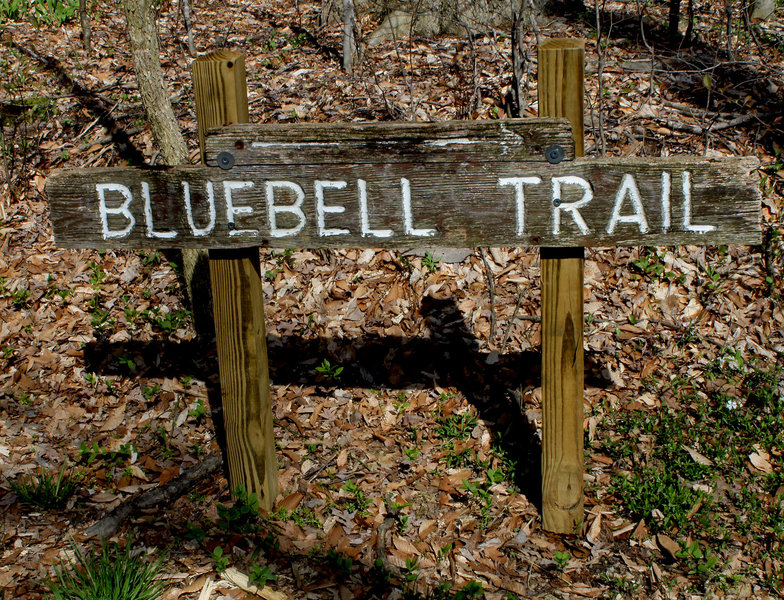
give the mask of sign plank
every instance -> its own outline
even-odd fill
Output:
[[[638,159],[575,160],[559,164],[500,162],[341,163],[243,166],[230,168],[178,167],[155,169],[116,168],[66,171],[52,176],[47,185],[56,244],[62,247],[120,248],[224,248],[248,246],[301,247],[409,247],[423,243],[448,247],[544,245],[553,247],[579,246],[711,244],[757,244],[761,241],[759,192],[751,172],[757,165],[756,159],[674,157],[666,159]]]
[[[570,160],[575,157],[571,127],[566,119],[515,119],[484,121],[451,121],[427,123],[413,122],[327,123],[237,125],[211,130],[205,139],[205,165],[219,166],[219,154],[226,153],[233,155],[235,166],[282,164],[366,164],[419,162],[472,163],[491,161],[510,162],[545,160],[544,152],[555,145],[564,149],[563,159]]]

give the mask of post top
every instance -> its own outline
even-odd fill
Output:
[[[219,49],[199,56],[194,61],[194,63],[217,62],[232,62],[244,57],[244,53],[235,51],[223,49]]]
[[[541,42],[539,46],[541,50],[555,50],[559,49],[572,50],[584,50],[586,40],[573,38],[551,38]]]

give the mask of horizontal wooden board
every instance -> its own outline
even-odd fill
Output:
[[[574,159],[574,144],[569,123],[563,119],[509,119],[503,120],[433,122],[312,123],[290,124],[233,125],[209,131],[205,141],[207,166],[219,166],[218,155],[226,151],[233,157],[235,166],[284,164],[367,164],[411,162],[500,162],[545,161],[544,150],[554,145],[563,147],[565,160]]]
[[[92,169],[58,172],[46,183],[56,243],[63,247],[124,248],[224,248],[257,245],[279,247],[408,247],[431,245],[450,247],[539,245],[554,246],[671,245],[684,244],[760,244],[760,197],[757,180],[751,173],[758,165],[756,159],[710,159],[679,156],[665,159],[581,159],[564,163],[458,162],[236,166],[230,170],[202,167]]]

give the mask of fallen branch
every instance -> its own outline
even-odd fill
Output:
[[[203,479],[210,475],[222,465],[222,456],[210,455],[201,462],[164,484],[146,491],[133,497],[116,507],[106,516],[85,530],[86,535],[107,538],[113,535],[130,515],[139,510],[153,507],[157,505],[168,504],[192,488]]]

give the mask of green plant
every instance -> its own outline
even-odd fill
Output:
[[[404,452],[408,459],[413,461],[414,460],[419,456],[421,452],[418,448],[413,447],[411,448],[405,448]]]
[[[407,557],[403,571],[404,578],[407,583],[413,583],[417,580],[419,576],[419,572],[418,557]]]
[[[475,483],[463,479],[462,486],[477,502],[479,507],[480,515],[479,521],[480,525],[483,529],[487,528],[491,520],[490,508],[491,509],[493,497],[489,489],[489,484],[487,481]]]
[[[353,562],[351,558],[330,549],[327,554],[327,560],[335,569],[341,578],[345,579],[351,576]]]
[[[352,481],[347,481],[344,485],[342,489],[346,493],[351,495],[352,497],[345,505],[346,510],[352,512],[356,511],[359,515],[365,515],[371,503],[370,499],[365,496],[365,495],[356,483]]]
[[[133,444],[122,444],[117,451],[111,451],[98,445],[96,441],[90,445],[80,442],[78,461],[83,462],[88,465],[98,459],[104,460],[108,464],[115,466],[119,466],[129,459],[133,458],[137,451]]]
[[[142,392],[145,399],[149,400],[159,392],[161,388],[160,384],[156,384],[151,387],[147,386],[143,388]]]
[[[260,565],[254,564],[250,566],[249,579],[250,581],[260,587],[264,587],[268,581],[274,581],[278,578],[270,569],[268,565]]]
[[[18,289],[11,293],[12,302],[15,307],[20,308],[26,305],[29,299],[30,293],[29,289],[25,288],[21,288],[23,289]]]
[[[78,0],[33,0],[33,11],[30,15],[30,19],[36,27],[40,27],[42,23],[59,27],[74,17],[78,9]]]
[[[186,525],[186,530],[184,536],[188,539],[194,540],[198,542],[202,542],[206,537],[206,532],[199,526],[189,522]]]
[[[568,564],[572,557],[569,551],[556,551],[553,556],[553,559],[557,566],[559,570],[564,570]]]
[[[121,365],[125,367],[130,371],[136,371],[136,364],[132,356],[125,355],[121,355],[118,359]]]
[[[702,269],[707,279],[708,287],[712,290],[717,289],[721,278],[721,274],[714,269],[709,264],[705,264]]]
[[[99,331],[114,324],[114,319],[110,317],[110,311],[96,308],[90,312],[91,320],[91,326],[95,329]]]
[[[430,273],[436,273],[438,266],[439,261],[440,263],[440,258],[436,258],[432,256],[430,252],[426,252],[422,260],[422,264],[427,268]]]
[[[452,600],[474,600],[481,597],[483,594],[483,587],[480,581],[472,580],[459,589],[452,598]]]
[[[58,472],[54,474],[40,466],[37,475],[22,475],[14,481],[7,480],[10,487],[20,501],[26,504],[38,506],[44,508],[64,508],[76,490],[82,477],[82,473],[70,471],[64,463]]]
[[[469,412],[465,412],[461,414],[454,414],[446,416],[440,414],[436,417],[437,424],[434,430],[436,437],[443,440],[466,440],[478,423],[476,415]]]
[[[322,362],[320,366],[316,367],[316,372],[326,379],[336,382],[340,380],[343,370],[343,366],[332,365],[329,360],[325,358]]]
[[[2,0],[0,3],[0,21],[18,21],[23,17],[27,4],[25,0]]]
[[[264,278],[269,281],[273,281],[277,276],[279,274],[283,272],[283,268],[277,268],[270,270],[266,270],[264,274]]]
[[[142,263],[145,268],[150,268],[162,264],[164,260],[164,257],[162,253],[158,251],[146,252],[143,251],[139,253]]]
[[[644,276],[651,279],[673,280],[683,278],[677,276],[672,272],[667,270],[664,263],[664,254],[659,255],[655,248],[646,247],[640,251],[641,253],[640,257],[632,262],[633,267]]]
[[[54,577],[43,583],[49,592],[44,596],[48,600],[155,600],[161,597],[168,582],[162,578],[163,557],[151,562],[142,558],[132,550],[130,537],[124,548],[114,543],[104,545],[99,552],[83,553],[74,542],[71,542],[75,560],[54,568]]]
[[[307,526],[319,529],[324,525],[318,518],[313,510],[302,504],[292,511],[281,509],[277,516],[282,521],[291,520],[300,527],[304,527]]]
[[[217,545],[213,550],[212,554],[212,558],[215,563],[215,569],[218,574],[226,570],[229,564],[229,557],[224,555],[223,547]]]
[[[709,578],[715,575],[714,570],[719,564],[719,558],[708,546],[703,550],[698,541],[694,541],[676,553],[676,557],[684,561],[688,569],[689,575],[697,575],[703,578]]]
[[[190,410],[188,414],[192,417],[198,422],[206,413],[205,405],[203,401],[200,397],[196,402],[194,408]]]
[[[100,285],[106,277],[106,274],[103,270],[100,264],[91,261],[88,265],[88,267],[91,273],[90,276],[90,282],[93,287],[99,287]]]
[[[235,500],[231,506],[227,506],[222,504],[217,504],[217,511],[218,517],[217,526],[226,531],[239,534],[256,532],[259,527],[259,507],[258,498],[255,493],[248,494],[244,486],[238,486],[232,494]]]
[[[152,309],[144,311],[143,315],[154,328],[159,330],[168,335],[171,335],[186,324],[192,312],[185,309],[179,309],[175,311],[162,311],[158,306]]]

